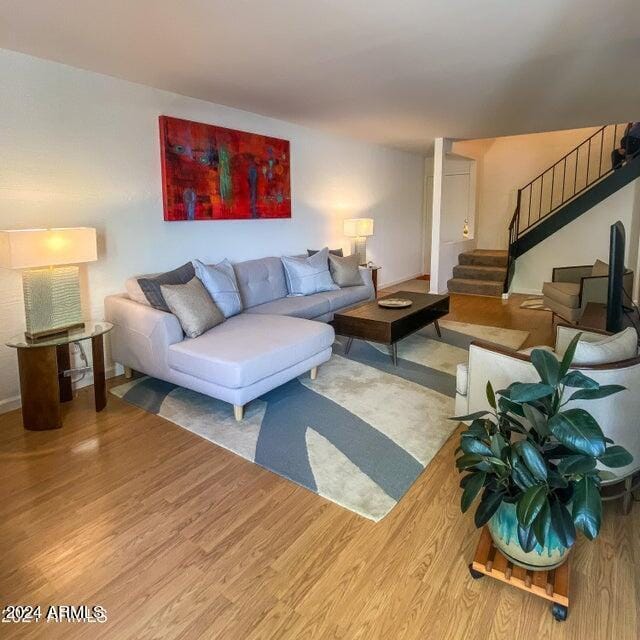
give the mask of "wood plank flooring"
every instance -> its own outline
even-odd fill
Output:
[[[317,640],[514,639],[636,640],[640,635],[640,507],[635,505],[630,516],[621,516],[619,503],[607,503],[601,538],[591,544],[581,539],[573,555],[569,620],[555,623],[545,602],[492,580],[471,581],[467,569],[478,537],[470,514],[460,515],[458,477],[453,465],[456,437],[451,439],[389,516],[376,525],[170,423],[110,396],[107,409],[96,416],[89,387],[65,408],[64,428],[50,432],[24,432],[18,411],[0,416],[0,603],[102,605],[109,615],[106,624],[0,624],[0,638],[133,639]],[[531,330],[530,344],[550,342],[552,333],[549,313],[520,310],[518,301],[454,296],[451,319]]]

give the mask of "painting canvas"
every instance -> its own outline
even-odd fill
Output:
[[[289,141],[166,116],[159,116],[164,212],[164,220],[171,221],[291,218]]]

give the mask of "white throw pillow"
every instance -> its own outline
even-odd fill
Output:
[[[610,336],[602,336],[594,334],[585,335],[578,341],[572,365],[593,365],[614,363],[638,356],[638,336],[634,328],[629,327],[621,332]]]
[[[204,286],[214,302],[226,318],[239,314],[242,310],[242,303],[236,278],[234,268],[227,258],[221,262],[215,265],[206,265],[199,260],[193,260],[196,275]]]
[[[281,260],[284,267],[289,296],[306,296],[320,292],[340,289],[332,279],[328,264],[328,248],[326,247],[309,257],[289,257],[283,256]]]

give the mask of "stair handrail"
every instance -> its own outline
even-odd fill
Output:
[[[510,247],[517,239],[542,220],[553,214],[568,202],[595,184],[614,170],[612,165],[603,171],[603,157],[606,133],[612,130],[611,143],[611,153],[617,148],[619,127],[625,125],[613,124],[602,126],[558,160],[518,190],[516,208],[509,224],[509,241]],[[587,147],[586,159],[585,182],[581,189],[577,188],[580,151]],[[544,183],[545,177],[551,172],[551,188],[549,196],[549,210],[542,214]],[[591,152],[594,140],[600,139],[599,152],[597,159],[597,174],[591,180]],[[554,205],[554,193],[556,170],[562,164],[562,188],[560,200]],[[538,202],[538,217],[531,221],[531,205],[533,197],[533,187],[540,180],[540,186]],[[567,159],[576,154],[573,179],[573,186],[570,192],[567,188]],[[527,222],[523,228],[520,223],[522,211],[523,194],[529,189]]]
[[[517,191],[517,203],[508,228],[507,274],[505,278],[504,291],[508,292],[513,274],[517,252],[518,240],[539,223],[556,212],[566,204],[613,172],[617,166],[614,162],[605,165],[606,169],[603,172],[603,161],[605,146],[605,138],[610,130],[612,132],[610,149],[613,161],[614,152],[618,147],[618,129],[623,126],[625,136],[629,125],[611,124],[602,126],[558,160]],[[586,147],[587,151],[583,185],[578,190],[578,166],[581,158],[580,151]],[[556,168],[562,165],[562,189],[559,201],[554,205],[554,191],[556,179]],[[545,177],[551,172],[551,186],[548,201],[549,209],[542,214]],[[567,187],[567,159],[575,154],[575,165],[573,169],[573,184],[570,193]],[[540,181],[537,218],[531,221],[531,209],[534,187]],[[591,178],[593,144],[599,137],[599,144],[596,149],[597,170],[595,177]],[[523,209],[523,195],[528,189],[528,207],[526,225],[521,224]],[[640,154],[640,149],[632,155],[626,155],[627,161]]]

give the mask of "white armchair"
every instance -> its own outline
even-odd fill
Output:
[[[568,406],[582,408],[590,412],[599,423],[605,435],[628,450],[633,456],[633,462],[625,467],[607,470],[615,474],[617,479],[606,481],[603,485],[616,483],[625,480],[625,510],[629,505],[632,478],[640,469],[640,360],[636,346],[632,344],[631,357],[605,364],[572,366],[603,385],[617,384],[625,387],[626,391],[598,400],[574,401]],[[470,345],[468,366],[459,365],[457,377],[456,415],[465,415],[490,408],[486,396],[486,385],[489,380],[496,390],[505,388],[513,382],[538,382],[539,377],[530,360],[530,350],[517,352],[489,343],[475,342]],[[561,358],[573,337],[582,332],[586,339],[596,340],[608,334],[601,332],[586,332],[571,326],[557,325],[555,352]]]

